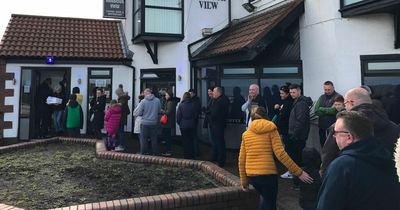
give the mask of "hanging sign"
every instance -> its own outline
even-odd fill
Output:
[[[121,19],[125,19],[125,0],[104,0],[103,9],[103,17],[106,18],[112,18]]]

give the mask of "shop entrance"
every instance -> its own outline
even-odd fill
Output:
[[[175,69],[142,69],[141,72],[141,91],[142,91],[146,88],[150,88],[155,96],[160,98],[161,97],[166,93],[164,92],[171,91],[175,96],[176,94],[176,81],[175,83],[176,74]]]
[[[44,108],[40,102],[42,98],[47,98],[47,94],[52,95],[54,93],[54,89],[62,83],[64,84],[63,89],[67,97],[69,95],[70,85],[70,68],[66,68],[60,67],[56,68],[50,67],[25,67],[21,69],[20,105],[19,116],[19,125],[18,138],[21,140],[28,140],[33,138],[46,137],[50,136],[54,134],[54,126],[52,113],[53,107],[50,105]],[[51,81],[49,93],[45,93],[41,87],[46,81]],[[45,131],[43,126],[43,119],[46,121],[45,126],[47,130]],[[47,116],[43,117],[43,112]]]

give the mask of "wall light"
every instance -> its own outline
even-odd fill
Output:
[[[182,76],[180,75],[178,75],[177,78],[178,81],[181,81],[182,80]]]
[[[13,85],[16,85],[17,80],[15,79],[17,78],[13,78]]]
[[[242,4],[242,6],[245,10],[249,12],[253,12],[255,10],[255,6],[248,2],[249,3],[246,3]]]
[[[77,81],[78,84],[80,85],[82,81],[80,77]]]

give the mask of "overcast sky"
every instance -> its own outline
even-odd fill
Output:
[[[1,39],[12,14],[17,14],[38,15],[49,16],[72,17],[91,18],[102,19],[103,0],[2,0],[0,3],[0,39]]]

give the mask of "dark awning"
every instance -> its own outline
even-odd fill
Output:
[[[304,4],[303,0],[291,0],[289,1],[285,1],[272,7],[263,10],[259,12],[233,22],[231,25],[219,32],[205,39],[200,40],[189,45],[190,59],[195,66],[200,66],[251,61],[261,53],[275,40],[279,37],[284,35],[286,29],[304,13]],[[194,49],[196,45],[198,47]]]

